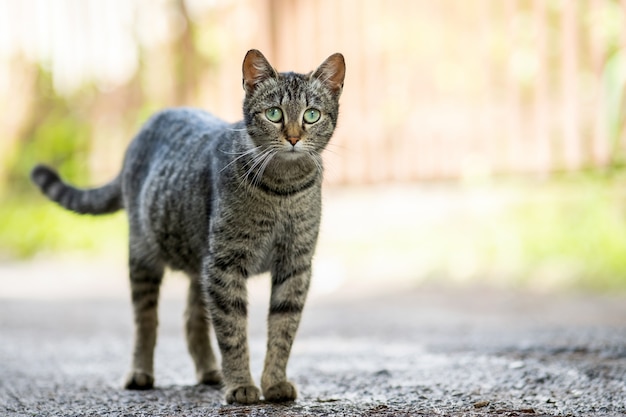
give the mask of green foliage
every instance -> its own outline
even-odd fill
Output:
[[[6,168],[5,186],[0,188],[0,259],[28,258],[38,253],[83,250],[97,252],[126,246],[124,214],[96,218],[89,216],[81,216],[68,212],[43,198],[29,179],[30,172],[37,163],[44,163],[52,166],[60,172],[63,178],[74,184],[89,184],[88,157],[90,148],[91,128],[88,123],[89,118],[77,111],[76,98],[62,98],[54,92],[50,74],[39,67],[37,78],[37,89],[41,94],[37,99],[30,120],[26,123],[20,139],[7,155],[0,155],[0,161]],[[69,106],[71,100],[75,105]],[[78,95],[84,95],[85,90]]]
[[[91,129],[83,115],[78,113],[69,106],[67,100],[52,93],[51,79],[49,74],[40,69],[38,79],[38,91],[49,92],[39,97],[34,111],[22,137],[7,156],[0,156],[0,161],[8,168],[5,180],[10,188],[9,193],[30,193],[34,190],[29,181],[29,174],[34,165],[43,162],[53,166],[60,171],[64,178],[76,182],[84,182],[88,180],[88,173],[87,164],[90,145]]]
[[[486,248],[484,262],[488,265],[495,265],[495,270],[506,271],[521,284],[544,288],[561,287],[575,287],[599,290],[609,290],[615,288],[626,288],[626,183],[621,179],[578,175],[550,182],[538,187],[524,187],[521,196],[505,210],[490,218],[482,219],[492,225],[481,231],[476,230],[479,244]]]
[[[622,172],[608,176],[596,174],[576,174],[539,182],[530,180],[498,181],[489,184],[448,187],[423,188],[421,197],[379,194],[378,199],[361,200],[361,205],[374,205],[374,209],[365,210],[363,218],[355,217],[353,230],[346,224],[334,239],[324,238],[328,246],[318,248],[320,253],[328,253],[344,262],[350,274],[373,275],[378,279],[401,279],[409,281],[449,281],[455,283],[485,282],[496,285],[521,286],[542,289],[582,288],[597,291],[626,290],[626,179]],[[394,200],[389,203],[379,203],[387,199]]]
[[[626,288],[626,183],[619,180],[605,180],[598,178],[587,178],[582,180],[566,181],[553,185],[542,191],[545,198],[523,203],[513,211],[509,221],[513,232],[519,237],[526,273],[523,280],[554,279],[558,281],[569,280],[569,285],[594,289]]]
[[[44,199],[14,197],[5,199],[0,207],[0,259],[28,258],[38,253],[55,253],[65,251],[86,251],[96,253],[106,251],[116,251],[125,250],[127,245],[127,231],[125,215],[121,213],[104,216],[81,216],[67,211]]]
[[[612,164],[615,166],[620,166],[624,164],[624,158],[621,140],[622,134],[626,120],[626,51],[619,50],[609,57],[605,65],[603,76],[603,81],[605,93],[606,119],[606,124],[612,149]]]

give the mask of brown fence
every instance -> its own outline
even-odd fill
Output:
[[[332,178],[339,182],[452,178],[493,173],[547,173],[557,170],[576,170],[587,167],[602,167],[622,159],[625,148],[624,124],[624,98],[626,74],[626,2],[569,0],[557,1],[480,0],[468,1],[329,1],[280,1],[273,22],[278,29],[273,35],[274,53],[280,66],[286,68],[291,63],[302,69],[309,68],[319,56],[337,49],[345,53],[348,65],[341,126],[336,139],[335,155],[330,155]]]
[[[488,175],[492,173],[519,174],[547,174],[554,171],[607,166],[625,159],[626,135],[624,127],[626,68],[626,0],[296,0],[186,1],[85,2],[80,0],[60,0],[72,14],[54,13],[41,19],[56,19],[48,31],[39,29],[42,37],[51,36],[70,20],[70,35],[87,43],[98,34],[130,29],[137,62],[136,74],[118,85],[108,86],[94,101],[92,117],[96,132],[93,149],[95,170],[108,172],[116,167],[134,126],[121,123],[118,114],[126,105],[142,106],[142,100],[156,107],[173,104],[199,105],[233,121],[239,117],[242,92],[240,85],[241,60],[247,49],[259,47],[279,70],[310,71],[332,52],[345,53],[347,70],[339,128],[327,153],[327,179],[334,183],[365,183],[395,180],[408,181]],[[150,42],[151,28],[166,24],[165,40]],[[124,5],[131,15],[120,26],[117,11]],[[115,42],[105,41],[91,47],[116,50]],[[5,11],[18,2],[0,1]],[[72,60],[81,55],[80,47],[72,48]],[[17,14],[24,17],[25,0]],[[124,126],[124,132],[115,130],[116,123]],[[139,98],[129,92],[133,89],[140,91]]]

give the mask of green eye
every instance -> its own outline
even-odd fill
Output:
[[[283,114],[281,109],[277,107],[271,107],[265,111],[265,115],[268,120],[274,123],[277,123],[281,121],[283,117]]]
[[[321,115],[320,111],[316,109],[312,108],[305,110],[303,117],[305,122],[311,124],[315,123],[320,119]]]

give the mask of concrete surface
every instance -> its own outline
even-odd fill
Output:
[[[348,285],[327,296],[314,296],[307,307],[290,362],[289,375],[299,388],[299,400],[285,405],[228,406],[223,402],[222,392],[194,384],[192,364],[184,345],[182,325],[183,297],[165,297],[160,307],[161,323],[156,358],[156,390],[144,392],[124,391],[120,386],[131,359],[131,312],[127,294],[111,297],[33,299],[0,297],[0,415],[5,416],[372,416],[539,416],[543,415],[610,416],[626,415],[626,295],[559,295],[472,288],[461,289],[419,288],[355,295]],[[257,283],[252,290],[250,331],[253,375],[259,380],[263,361],[267,288]]]

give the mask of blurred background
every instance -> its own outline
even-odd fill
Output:
[[[37,161],[57,167],[65,178],[82,187],[106,182],[118,173],[125,148],[143,121],[160,108],[180,105],[202,107],[231,122],[241,116],[241,63],[247,50],[259,48],[279,71],[309,72],[335,51],[345,54],[347,69],[339,126],[327,152],[324,220],[316,259],[314,289],[321,294],[433,283],[509,286],[544,290],[625,291],[626,283],[626,0],[339,0],[0,0],[0,290],[5,296],[106,295],[125,285],[126,228],[124,214],[92,218],[70,214],[43,199],[29,182],[28,172]]]

